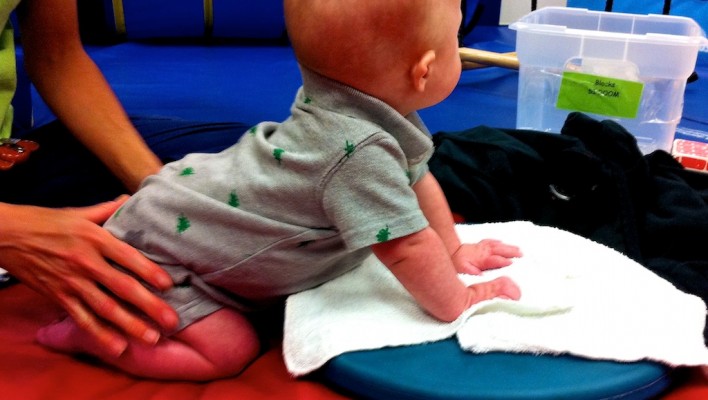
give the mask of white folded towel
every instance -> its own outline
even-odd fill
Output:
[[[457,226],[462,242],[473,243],[488,237],[520,246],[524,256],[515,260],[511,266],[486,272],[479,276],[459,275],[466,284],[489,280],[502,275],[510,276],[521,287],[522,297],[519,301],[493,299],[475,305],[452,323],[440,322],[425,313],[385,267],[372,256],[356,269],[316,288],[290,296],[287,301],[283,349],[286,366],[291,374],[298,376],[314,371],[332,358],[345,352],[424,343],[441,340],[457,335],[461,348],[474,352],[505,351],[541,354],[570,354],[590,358],[623,361],[654,360],[674,366],[687,365],[708,365],[708,351],[702,338],[707,308],[700,298],[681,292],[668,282],[615,250],[562,230],[519,221],[515,222]]]

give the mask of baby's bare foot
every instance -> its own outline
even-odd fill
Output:
[[[71,318],[66,318],[50,324],[39,329],[36,335],[36,339],[40,344],[57,351],[68,353],[85,353],[98,355],[100,347],[95,339],[78,327]]]

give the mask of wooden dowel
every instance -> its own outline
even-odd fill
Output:
[[[468,48],[460,48],[459,51],[460,57],[462,61],[464,69],[473,69],[494,66],[512,69],[519,69],[519,62],[515,52],[504,53],[500,53]]]

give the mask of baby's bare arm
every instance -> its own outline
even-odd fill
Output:
[[[428,221],[431,227],[441,238],[449,254],[453,254],[460,247],[461,243],[455,230],[453,217],[446,198],[436,178],[429,172],[413,185],[413,189],[416,195],[420,207]]]
[[[464,273],[478,274],[487,269],[498,268],[510,265],[512,258],[521,257],[522,253],[518,247],[506,244],[496,240],[486,240],[473,244],[461,244],[455,228],[453,217],[443,191],[434,176],[429,172],[413,186],[421,209],[428,220],[431,228],[439,235],[452,259],[453,264],[457,272]]]
[[[433,228],[429,227],[416,233],[372,246],[373,252],[383,264],[387,266],[423,309],[439,320],[446,321],[454,321],[464,310],[481,301],[497,297],[516,299],[520,297],[520,290],[510,279],[503,277],[489,282],[466,287],[459,279],[449,253],[443,241]]]

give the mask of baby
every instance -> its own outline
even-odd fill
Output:
[[[520,289],[506,277],[466,288],[456,274],[502,267],[521,255],[518,248],[494,240],[462,245],[455,232],[452,216],[441,189],[426,167],[433,150],[430,136],[415,111],[436,104],[448,96],[458,82],[461,68],[456,34],[461,21],[460,0],[284,0],[287,28],[302,71],[303,86],[298,92],[289,118],[281,123],[264,122],[248,131],[235,145],[218,154],[193,154],[165,166],[159,174],[149,177],[135,195],[104,226],[166,269],[172,276],[176,287],[162,296],[179,312],[181,325],[176,332],[165,332],[155,347],[132,342],[118,358],[108,355],[69,319],[44,327],[38,334],[38,341],[57,350],[90,353],[131,374],[160,379],[205,380],[238,374],[259,355],[260,342],[250,319],[251,313],[282,300],[288,295],[311,288],[351,271],[372,253],[391,271],[424,310],[441,321],[453,321],[471,305],[495,297],[519,299]]]

